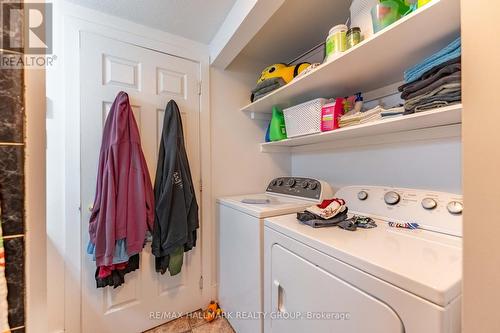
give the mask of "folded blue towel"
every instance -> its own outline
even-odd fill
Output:
[[[417,80],[424,73],[432,68],[461,55],[461,38],[459,37],[444,48],[427,58],[420,63],[408,69],[404,72],[404,76],[405,82],[411,82]]]

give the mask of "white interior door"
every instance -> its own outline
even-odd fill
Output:
[[[90,33],[82,33],[80,48],[81,105],[81,194],[83,211],[81,224],[84,246],[88,241],[88,231],[89,207],[93,204],[101,137],[105,119],[117,93],[122,90],[128,93],[140,131],[143,149],[151,177],[154,178],[165,107],[170,99],[174,99],[181,109],[187,151],[198,200],[200,196],[199,99],[200,64],[194,62],[150,50]],[[125,276],[126,283],[118,288],[95,289],[95,264],[82,250],[82,332],[139,332],[170,320],[166,315],[160,320],[151,318],[151,312],[183,312],[192,311],[200,307],[202,302],[200,286],[201,270],[201,241],[199,232],[198,246],[185,254],[182,272],[172,278],[168,272],[164,275],[155,272],[154,257],[151,253],[151,243],[147,244],[141,255],[140,269]]]

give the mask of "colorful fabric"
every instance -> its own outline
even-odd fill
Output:
[[[11,332],[10,331],[8,320],[8,314],[7,293],[7,283],[5,277],[5,254],[3,242],[1,223],[0,224],[0,332],[5,333]]]
[[[419,228],[419,224],[415,223],[404,223],[390,222],[387,224],[391,227],[397,228],[412,229],[417,229]]]

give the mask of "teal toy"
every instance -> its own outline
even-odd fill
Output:
[[[272,110],[272,116],[269,128],[269,137],[271,141],[279,141],[287,138],[285,123],[283,112],[279,110],[275,105]]]

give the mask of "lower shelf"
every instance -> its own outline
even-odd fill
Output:
[[[384,119],[373,122],[338,129],[332,131],[292,138],[280,141],[265,143],[261,143],[261,152],[289,152],[293,149],[300,148],[300,150],[315,149],[321,148],[316,144],[327,143],[340,143],[340,146],[345,147],[351,145],[357,145],[365,143],[373,143],[372,139],[376,137],[379,139],[383,136],[391,135],[392,141],[400,136],[405,136],[411,132],[412,140],[420,138],[422,139],[433,138],[442,130],[444,136],[459,135],[460,126],[449,126],[454,125],[461,124],[462,114],[462,105],[459,104],[414,114],[392,118]],[[447,126],[447,130],[442,128]]]

